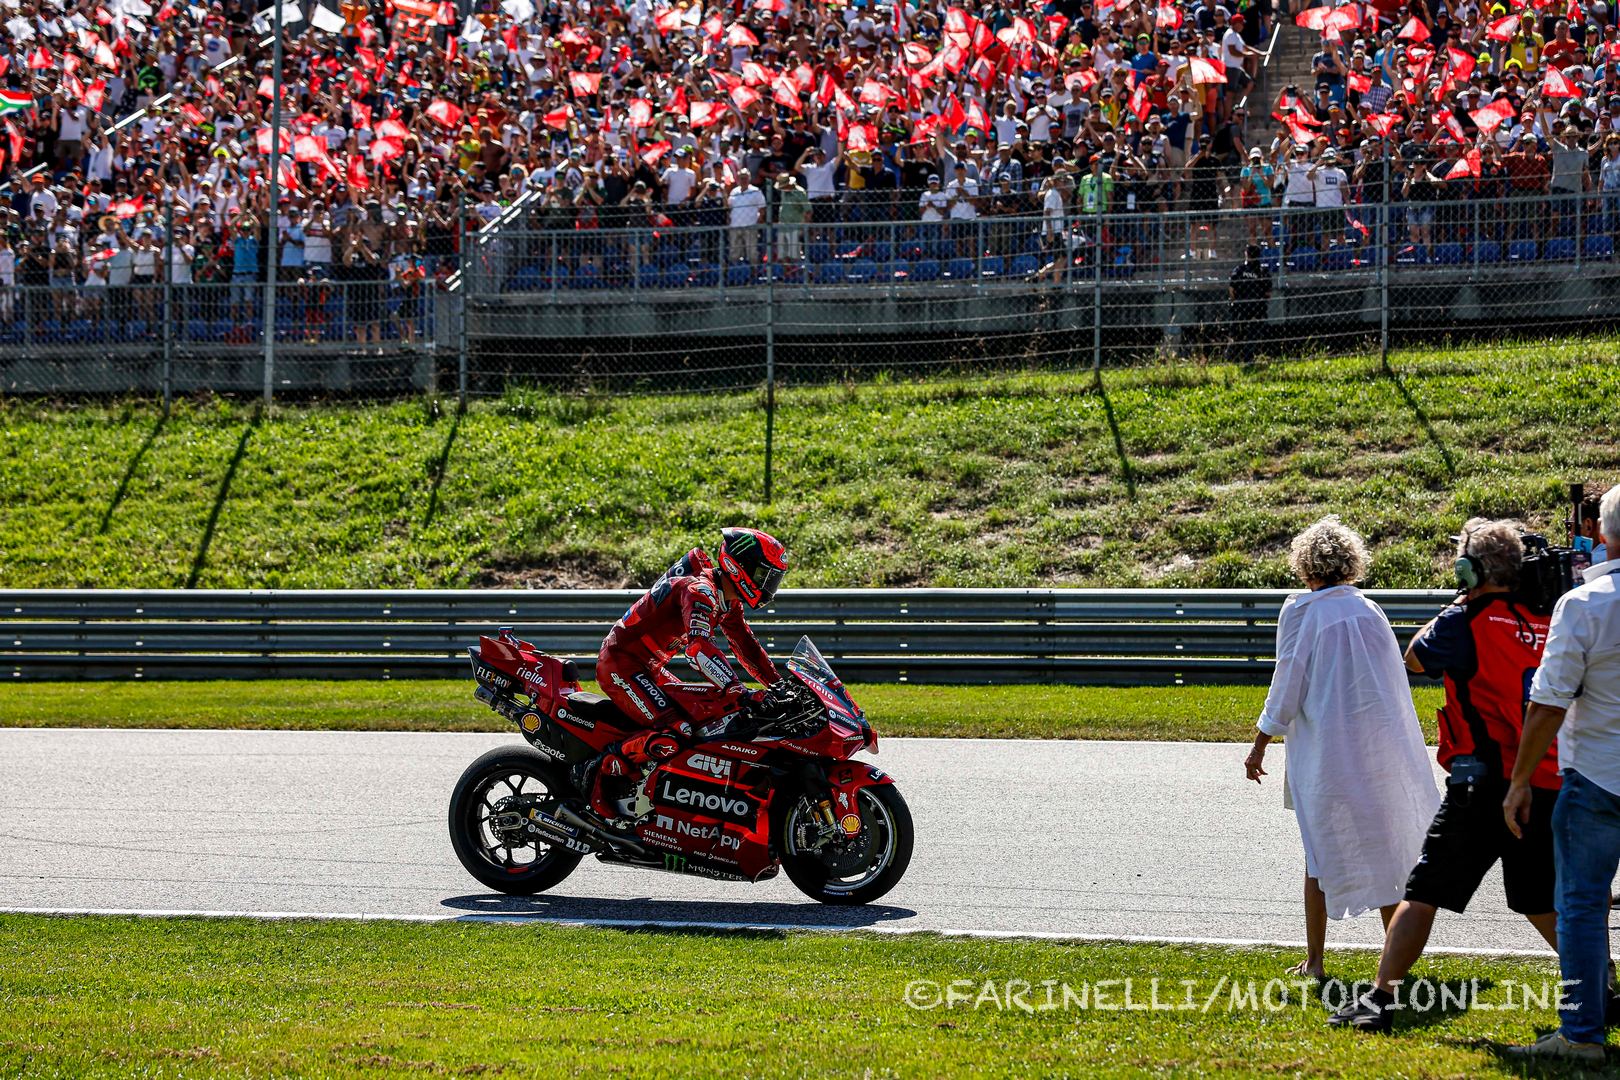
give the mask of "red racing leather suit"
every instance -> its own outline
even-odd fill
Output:
[[[683,654],[719,694],[742,696],[748,691],[713,638],[716,631],[722,632],[742,666],[761,683],[769,686],[781,677],[753,633],[740,603],[726,604],[720,575],[702,549],[694,549],[666,572],[613,626],[600,649],[596,676],[604,693],[632,720],[648,728],[660,728],[686,719],[685,714],[665,687],[682,682],[663,665],[677,654]]]

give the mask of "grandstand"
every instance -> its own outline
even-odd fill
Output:
[[[1134,281],[1206,292],[1169,321],[1197,328],[1247,241],[1279,278],[1339,277],[1280,315],[1284,323],[1353,311],[1362,326],[1384,319],[1352,280],[1431,271],[1440,292],[1411,300],[1412,323],[1437,310],[1459,275],[1567,280],[1569,268],[1611,265],[1620,217],[1620,69],[1613,13],[1604,5],[1486,10],[1348,3],[1281,14],[1251,0],[1009,6],[905,1],[821,6],[783,0],[666,7],[642,1],[585,16],[571,4],[507,0],[470,10],[428,0],[283,5],[285,62],[273,71],[267,13],[236,4],[98,0],[18,9],[0,25],[0,144],[6,182],[0,265],[0,341],[54,361],[91,342],[129,353],[221,355],[261,348],[269,247],[277,251],[276,343],[317,356],[462,350],[467,334],[549,339],[601,332],[582,312],[611,295],[677,292],[731,312],[722,333],[754,332],[764,316],[735,297],[749,288],[799,288],[802,319],[858,290],[958,296],[948,317],[973,323],[1054,308],[1044,291],[1069,287],[1068,313]],[[280,93],[284,118],[278,206],[268,207],[271,101]],[[1551,285],[1559,317],[1589,314],[1609,290]],[[889,312],[896,333],[936,330],[936,313],[917,305]],[[510,311],[543,294],[559,318]],[[669,333],[670,315],[641,322],[647,334]],[[1092,324],[1091,315],[1053,319],[1053,330]]]

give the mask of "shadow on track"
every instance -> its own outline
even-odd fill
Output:
[[[540,921],[596,922],[622,927],[646,925],[664,929],[688,929],[696,931],[726,927],[756,927],[767,932],[791,929],[857,929],[913,917],[918,913],[910,909],[878,904],[853,907],[828,906],[810,902],[748,902],[597,898],[548,895],[520,897],[497,894],[470,894],[441,900],[444,907],[466,912],[462,919],[505,918],[528,918]]]

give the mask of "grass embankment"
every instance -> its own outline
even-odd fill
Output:
[[[0,727],[169,728],[234,728],[303,730],[512,731],[512,725],[472,699],[468,680],[432,680],[391,682],[270,680],[234,682],[104,683],[34,683],[0,686]],[[911,736],[1245,741],[1253,737],[1253,723],[1263,704],[1266,688],[1247,686],[1120,688],[1063,686],[964,687],[963,686],[856,685],[850,689],[882,737]],[[1434,739],[1433,715],[1442,697],[1437,689],[1417,688],[1417,705],[1428,739]]]
[[[317,1075],[567,1076],[571,1075],[760,1076],[1301,1075],[1443,1077],[1521,1074],[1499,1056],[1501,1044],[1528,1041],[1556,1023],[1552,1008],[1447,1010],[1402,1015],[1392,1039],[1324,1029],[1325,1007],[1298,988],[1273,985],[1270,1010],[1259,995],[1295,958],[1275,951],[810,934],[731,936],[548,927],[0,917],[0,1075],[43,1078],[92,1076]],[[1453,988],[1479,979],[1481,1002],[1497,1005],[1558,977],[1551,963],[1448,959],[1424,959],[1420,972]],[[1033,1012],[982,1005],[922,1010],[906,1006],[907,986],[921,980],[979,997],[987,981],[1004,1004],[1009,981]],[[1346,979],[1370,977],[1376,957],[1358,952],[1329,958]],[[1145,1011],[1155,977],[1166,1011]],[[1256,983],[1259,1008],[1245,1007],[1248,981]],[[1119,982],[1134,979],[1129,1011]],[[914,1000],[933,1000],[926,985]]]
[[[721,524],[755,521],[790,542],[797,585],[1096,586],[1273,586],[1290,584],[1281,556],[1289,536],[1322,512],[1339,511],[1375,543],[1372,586],[1432,586],[1443,582],[1445,538],[1470,514],[1518,515],[1546,525],[1560,509],[1566,480],[1613,480],[1620,471],[1613,404],[1620,396],[1613,341],[1395,355],[1393,376],[1362,360],[1299,361],[1246,372],[1226,365],[1110,371],[1098,389],[1087,375],[1027,375],[787,390],[778,396],[776,502],[761,505],[762,413],[754,395],[553,399],[532,391],[474,405],[463,418],[424,400],[385,405],[279,406],[261,419],[242,403],[180,402],[166,421],[151,404],[69,407],[0,400],[0,584],[9,587],[356,587],[646,584],[691,542],[709,542]]]

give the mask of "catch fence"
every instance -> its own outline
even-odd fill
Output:
[[[758,225],[713,224],[727,209],[613,208],[585,222],[546,199],[526,198],[477,231],[379,252],[377,262],[286,266],[270,287],[250,273],[190,284],[174,228],[148,228],[146,272],[109,286],[36,257],[19,262],[19,286],[0,289],[0,393],[71,395],[222,393],[300,396],[489,395],[529,386],[555,393],[773,391],[781,385],[886,376],[1098,369],[1155,360],[1175,363],[1325,355],[1380,355],[1406,340],[1474,340],[1507,352],[1559,335],[1612,330],[1620,286],[1620,197],[1603,193],[1360,203],[1342,207],[1232,207],[1207,211],[1078,213],[1079,200],[1044,213],[1035,194],[984,197],[956,217],[931,222],[916,193],[884,191],[812,201],[808,221],[788,221],[771,205]],[[1259,246],[1258,279],[1240,272],[1249,243]],[[1119,198],[1115,205],[1155,206],[1148,198]]]

